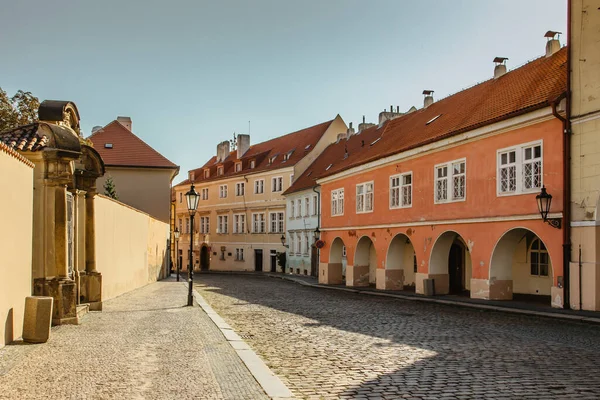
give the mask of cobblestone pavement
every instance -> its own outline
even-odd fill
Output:
[[[49,343],[34,345],[10,345],[0,350],[0,399],[262,399],[267,397],[218,329],[199,307],[182,307],[187,301],[187,287],[173,281],[161,281],[147,286],[104,303],[104,311],[86,314],[82,325],[53,327]]]
[[[197,289],[213,307],[246,341],[298,398],[427,399],[596,399],[600,398],[600,326],[402,300],[308,287],[277,279],[255,276],[200,275],[197,279]]]

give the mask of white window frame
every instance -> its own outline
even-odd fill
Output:
[[[228,189],[227,184],[225,184],[219,186],[219,198],[227,198],[228,193]]]
[[[295,200],[290,200],[290,219],[291,219],[295,218]]]
[[[245,194],[245,182],[240,182],[236,183],[236,196],[244,196]]]
[[[302,198],[298,198],[297,200],[296,207],[296,218],[302,218]]]
[[[466,201],[467,195],[467,165],[466,158],[462,158],[438,164],[436,164],[433,169],[434,173],[434,188],[433,192],[434,198],[434,204],[441,204]],[[454,197],[454,176],[464,176],[464,195],[462,198],[458,197]],[[437,191],[437,183],[442,180],[446,181],[446,199],[438,200]],[[453,166],[457,163],[464,163],[464,173],[453,174]],[[442,168],[447,167],[447,172],[446,176],[442,178],[438,178],[438,169]]]
[[[200,219],[200,233],[203,234],[209,234],[210,232],[210,217],[208,216],[201,216]]]
[[[290,232],[289,242],[290,244],[289,250],[291,255],[294,254],[295,254],[295,249],[294,232]]]
[[[318,213],[318,197],[317,195],[313,195],[313,201],[312,212],[312,216],[316,216]]]
[[[188,234],[190,233],[190,218],[186,218],[185,220],[186,224],[186,229],[185,233]]]
[[[296,255],[299,256],[301,255],[302,245],[302,237],[300,232],[297,232],[296,235]]]
[[[544,184],[544,152],[543,139],[525,143],[497,150],[496,180],[497,182],[496,188],[498,197],[520,195],[525,194],[538,193]],[[524,189],[524,178],[523,171],[524,164],[534,162],[532,161],[524,161],[524,152],[526,148],[534,147],[539,145],[540,147],[541,155],[539,159],[540,165],[540,186],[529,189]],[[515,152],[515,162],[510,165],[515,165],[515,191],[511,191],[501,192],[501,168],[503,167],[501,163],[501,154],[513,151]]]
[[[277,176],[279,177],[273,177],[271,178],[272,186],[272,192],[282,192],[283,190],[283,177],[281,176]]]
[[[269,215],[269,225],[270,233],[283,233],[285,232],[284,227],[284,214],[285,213],[276,211],[277,212],[270,212]]]
[[[217,175],[220,176],[224,175],[224,168],[223,166],[219,166],[218,168],[217,166]]]
[[[204,172],[204,178],[206,179],[210,177],[210,171],[209,169],[205,169]]]
[[[412,207],[413,191],[413,174],[412,170],[407,172],[390,176],[389,185],[390,185],[389,198],[389,208],[391,209],[408,208]],[[405,198],[404,194],[407,189],[410,193],[410,203],[405,203]],[[411,184],[404,184],[404,177],[410,176],[411,180]],[[398,192],[396,193],[398,204],[394,205],[393,203],[394,197],[394,192]],[[398,186],[393,186],[393,181],[398,178]]]
[[[374,181],[369,181],[367,182],[363,182],[356,185],[356,213],[358,214],[369,213],[373,212],[374,206]],[[363,198],[362,203],[362,209],[359,209],[359,196],[358,191],[361,186],[363,188],[363,192],[360,196]],[[369,210],[367,206],[368,195],[370,195],[370,204],[371,206]],[[367,189],[367,185],[371,185],[371,192],[368,193],[366,190]]]
[[[235,251],[235,261],[244,261],[244,249],[242,248],[236,248]]]
[[[179,227],[179,231],[182,235],[184,233],[183,230],[183,219],[181,218],[179,218],[179,225],[178,223]]]
[[[218,221],[217,219],[218,225],[218,233],[221,234],[228,234],[228,216],[230,215],[218,215]]]
[[[250,169],[254,169],[256,165],[255,160],[251,160],[250,163]]]
[[[264,194],[264,186],[265,180],[263,179],[256,179],[254,182],[254,194]],[[259,190],[260,188],[260,192]]]
[[[246,226],[245,221],[245,214],[234,214],[233,217],[233,233],[236,234],[241,234],[245,233]]]
[[[236,162],[235,165],[235,172],[238,172],[242,171],[242,163],[240,162]]]
[[[290,187],[293,183],[294,181],[294,174],[291,174],[290,177],[290,185],[289,183]]]
[[[253,213],[252,216],[252,232],[255,233],[266,233],[266,220],[265,213]],[[258,216],[260,216],[263,218],[258,218]]]
[[[304,215],[305,217],[309,217],[311,215],[310,212],[310,199],[309,197],[305,197],[304,200],[304,208],[305,206]]]
[[[331,191],[331,216],[344,216],[344,188],[339,188]]]
[[[209,188],[202,188],[201,191],[201,199],[204,200],[208,200],[208,198]]]

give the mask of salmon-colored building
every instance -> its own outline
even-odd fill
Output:
[[[363,130],[329,146],[294,184],[320,184],[321,198],[319,282],[327,284],[345,284],[349,286],[373,286],[387,290],[414,290],[421,294],[467,294],[478,299],[512,299],[513,295],[546,296],[543,300],[556,307],[563,307],[563,228],[552,226],[562,223],[564,175],[564,157],[562,140],[567,50],[551,37],[545,55],[507,73],[504,58],[495,58],[494,78],[438,101],[433,100],[432,91],[426,91],[423,108]],[[551,209],[546,221],[541,218],[536,199],[544,186],[552,196]]]

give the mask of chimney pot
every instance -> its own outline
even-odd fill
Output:
[[[434,101],[433,96],[434,91],[432,90],[425,90],[423,91],[424,99],[424,108],[426,108],[432,104],[433,104]]]
[[[496,57],[492,60],[495,64],[494,73],[494,79],[495,79],[503,75],[507,72],[507,69],[505,63],[508,58],[504,57]]]

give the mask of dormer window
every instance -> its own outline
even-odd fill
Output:
[[[237,162],[235,165],[235,172],[240,172],[242,169],[242,164],[241,162]]]
[[[329,164],[329,165],[326,169],[326,171],[330,169],[331,168],[333,164]]]
[[[269,159],[270,164],[273,164],[275,161],[277,157],[277,155],[273,156]]]
[[[307,149],[308,151],[311,146],[311,144],[309,144],[305,147],[305,152]]]
[[[217,169],[217,175],[220,176],[224,174],[224,170],[223,166],[219,166]]]
[[[204,178],[206,179],[210,177],[210,171],[209,169],[205,169],[204,172]]]
[[[251,160],[250,163],[250,168],[253,169],[255,168],[255,160]]]
[[[290,151],[283,156],[283,162],[285,162],[290,159],[291,155],[293,154],[294,150],[292,150]]]

